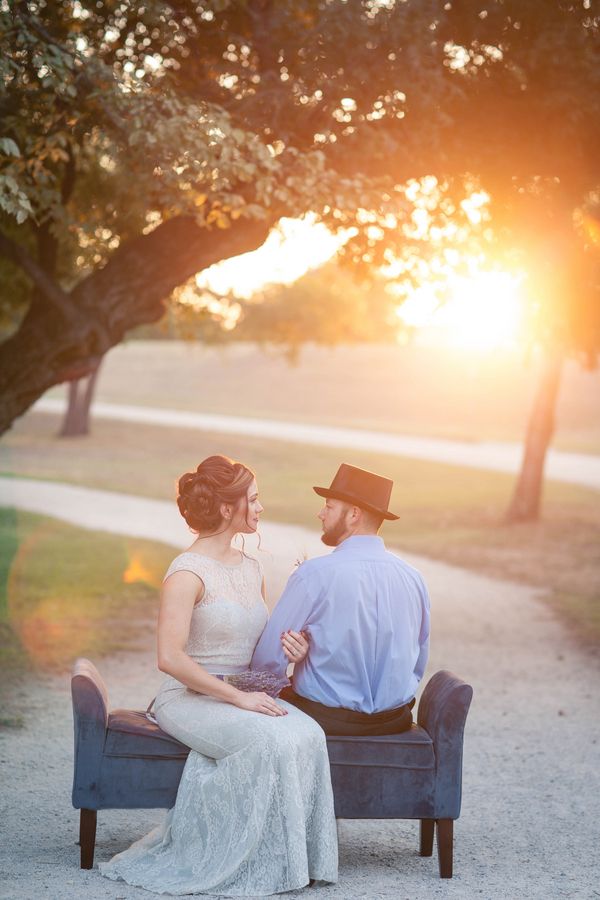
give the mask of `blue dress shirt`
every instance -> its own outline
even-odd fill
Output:
[[[280,634],[287,629],[306,630],[311,638],[308,658],[294,668],[294,689],[298,694],[331,707],[342,707],[367,713],[373,713],[397,707],[411,700],[424,673],[429,650],[430,606],[427,590],[419,572],[385,549],[384,541],[378,536],[361,535],[348,537],[331,554],[304,562],[291,576],[254,651],[251,667],[284,674],[288,664],[280,643]]]

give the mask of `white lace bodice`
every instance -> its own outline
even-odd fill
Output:
[[[261,593],[262,571],[259,561],[243,554],[240,564],[229,565],[188,550],[176,557],[167,570],[165,580],[175,572],[184,570],[191,572],[201,579],[204,585],[203,599],[193,608],[186,650],[187,654],[212,673],[226,673],[245,669],[249,666],[254,648],[267,622],[268,612]]]

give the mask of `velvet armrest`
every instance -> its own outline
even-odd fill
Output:
[[[78,659],[74,666],[71,682],[74,722],[75,762],[72,797],[73,807],[95,809],[94,799],[99,781],[108,717],[108,699],[105,685],[95,666],[87,659]]]
[[[472,687],[448,671],[440,671],[431,678],[426,686],[419,703],[417,720],[419,725],[425,729],[433,740],[436,763],[436,781],[435,800],[436,818],[459,818],[461,802],[462,764],[464,728],[473,693]]]

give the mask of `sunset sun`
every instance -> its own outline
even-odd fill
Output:
[[[519,276],[499,269],[482,269],[480,260],[464,257],[468,274],[460,275],[448,268],[443,281],[423,281],[397,309],[400,332],[406,327],[416,332],[425,340],[475,352],[483,352],[516,344],[521,332],[523,310]],[[333,257],[350,233],[334,235],[322,224],[316,224],[311,216],[301,220],[283,220],[261,249],[214,266],[196,277],[197,288],[207,287],[216,293],[231,291],[235,296],[248,297],[270,283],[289,283],[300,277],[308,270],[322,265]],[[381,337],[384,341],[389,336],[382,333]],[[440,296],[442,290],[445,298],[442,303]]]
[[[514,344],[518,339],[522,325],[523,307],[519,290],[520,280],[512,274],[501,271],[480,271],[468,276],[448,276],[448,299],[441,304],[433,286],[424,285],[416,290],[397,310],[398,317],[404,325],[425,331],[441,342],[464,349],[482,352]]]

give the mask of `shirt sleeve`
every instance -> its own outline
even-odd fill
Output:
[[[430,600],[426,586],[423,582],[421,586],[422,606],[422,616],[421,627],[419,637],[419,654],[414,671],[420,681],[424,674],[428,659],[429,653],[430,625]]]
[[[297,570],[290,578],[255,648],[251,664],[253,670],[268,670],[282,676],[286,673],[288,662],[282,649],[280,637],[281,633],[289,629],[300,631],[304,628],[311,612],[311,606],[301,572]]]

